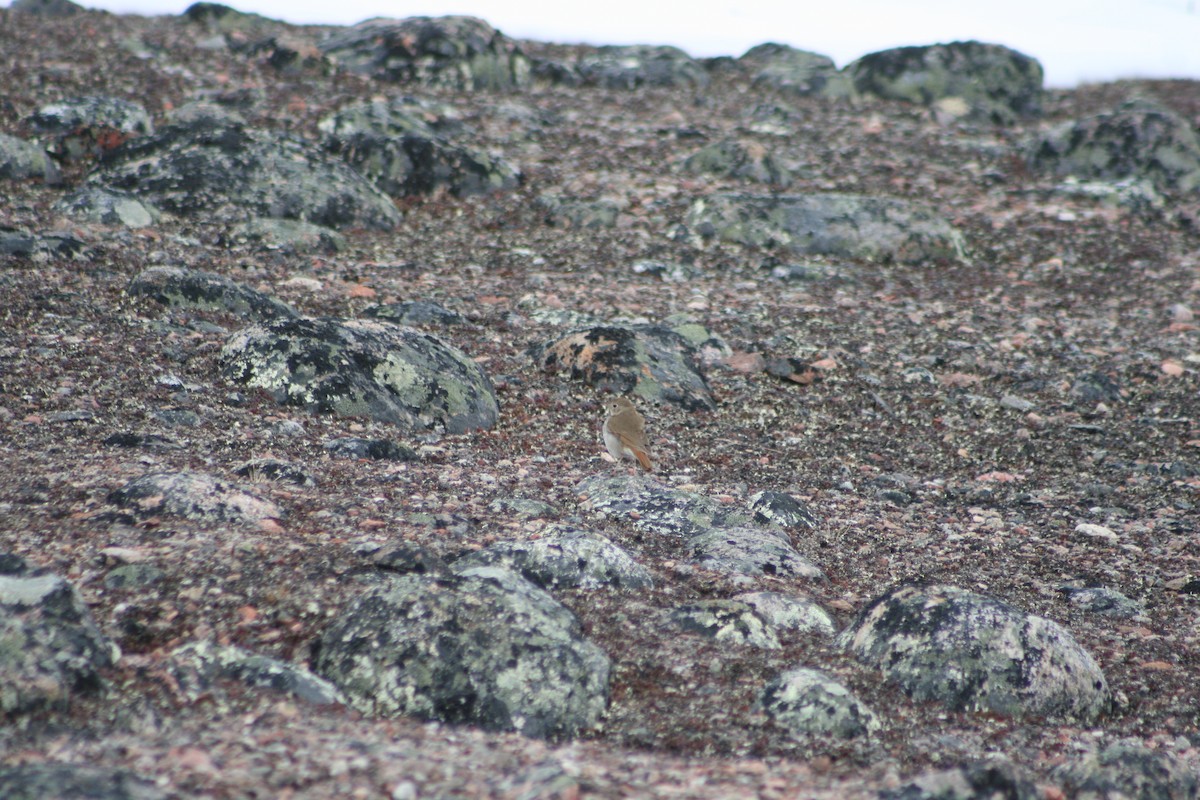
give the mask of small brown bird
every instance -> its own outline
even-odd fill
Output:
[[[603,441],[609,454],[619,462],[623,459],[636,460],[645,471],[652,471],[652,466],[647,449],[644,430],[645,420],[627,397],[615,397],[605,400],[604,408],[608,415],[603,426]]]

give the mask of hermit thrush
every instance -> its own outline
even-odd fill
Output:
[[[647,451],[644,429],[645,421],[630,400],[624,397],[615,397],[605,401],[604,408],[608,415],[603,426],[603,440],[606,448],[610,455],[619,462],[623,459],[636,460],[644,470],[649,471],[653,468]]]

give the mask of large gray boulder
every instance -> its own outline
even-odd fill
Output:
[[[566,372],[571,379],[581,381],[599,391],[633,395],[650,401],[675,405],[688,410],[714,410],[716,404],[700,367],[696,348],[679,332],[661,325],[614,325],[595,326],[571,330],[532,349],[532,355],[543,369],[553,372]]]
[[[799,667],[783,673],[768,683],[760,695],[759,704],[765,713],[778,724],[795,734],[829,735],[842,738],[851,738],[873,733],[882,727],[875,713],[842,684],[820,670]]]
[[[252,215],[302,220],[337,229],[349,227],[392,228],[402,217],[392,201],[341,160],[300,139],[248,128],[236,123],[202,119],[192,123],[168,126],[154,135],[129,142],[111,153],[104,165],[89,176],[88,184],[127,191],[163,210],[184,216],[211,215],[235,210],[239,222]]]
[[[353,706],[366,713],[382,715],[406,714],[453,723],[472,723],[491,730],[512,730],[534,737],[571,736],[594,726],[607,706],[610,663],[603,651],[582,637],[579,619],[547,593],[504,567],[477,567],[454,577],[405,576],[393,578],[362,596],[326,630],[321,638],[314,669],[343,689]]]
[[[1125,178],[1144,178],[1161,190],[1184,193],[1200,191],[1200,136],[1187,120],[1165,108],[1141,102],[1126,103],[1113,111],[1070,122],[1051,131],[1032,146],[1029,159],[1033,168],[1062,176],[1072,175],[1082,179],[1118,180]]]
[[[484,371],[469,356],[432,335],[411,328],[378,321],[298,318],[278,320],[244,329],[230,336],[220,354],[222,369],[228,379],[247,386],[265,389],[279,402],[304,407],[312,412],[365,417],[415,430],[438,429],[454,434],[493,426],[500,412],[492,383]]]
[[[595,52],[582,56],[576,64],[576,70],[583,84],[615,89],[632,89],[645,86],[689,86],[700,89],[708,85],[709,77],[704,68],[681,49],[669,46],[643,45],[601,46]]]
[[[649,571],[634,560],[629,553],[600,534],[566,525],[554,525],[542,531],[536,539],[503,541],[466,555],[455,562],[454,569],[460,571],[478,566],[497,565],[513,570],[537,585],[546,588],[571,588],[594,589],[608,587],[631,589],[651,588],[653,582]]]
[[[772,42],[768,42],[751,48],[738,59],[738,63],[752,73],[755,87],[769,87],[785,93],[801,96],[815,95],[833,98],[849,98],[855,95],[854,86],[848,75],[838,70],[833,60],[823,55]]]
[[[57,166],[41,146],[10,135],[0,133],[0,180],[21,180],[35,178],[52,185],[59,183],[61,177]]]
[[[974,41],[896,48],[866,55],[848,65],[845,70],[851,77],[858,92],[888,99],[907,101],[925,106],[952,107],[951,100],[962,102],[969,116],[1002,124],[1009,124],[1020,118],[1040,114],[1043,89],[1043,69],[1037,60],[1007,47]]]
[[[326,134],[325,148],[340,156],[387,194],[397,197],[427,194],[443,187],[456,197],[514,188],[520,181],[520,172],[502,159],[452,141],[418,116],[419,109],[401,99],[390,102],[379,100],[349,106],[320,122],[318,127]]]
[[[1060,766],[1053,771],[1053,776],[1066,791],[1069,798],[1142,798],[1146,800],[1195,800],[1200,794],[1200,777],[1183,762],[1168,752],[1149,749],[1137,740],[1113,743]]]
[[[74,694],[99,692],[103,689],[101,671],[113,665],[121,655],[117,647],[102,634],[74,587],[64,579],[53,575],[0,574],[0,675],[0,718],[50,708],[66,708]]]
[[[838,640],[861,661],[877,667],[916,701],[937,700],[956,710],[987,711],[1010,716],[1042,716],[1093,723],[1108,708],[1111,700],[1107,682],[1097,663],[1061,625],[1047,619],[1022,612],[998,600],[951,586],[905,586],[887,593],[872,602]]]
[[[815,254],[911,263],[932,259],[961,258],[965,249],[961,234],[931,209],[920,204],[895,198],[838,194],[787,195],[762,195],[723,193],[695,200],[684,222],[698,247],[715,240],[759,247],[776,247],[807,255]]]
[[[130,281],[127,291],[130,295],[148,297],[168,307],[226,311],[253,321],[298,317],[298,313],[286,303],[221,275],[179,267],[155,266],[141,272]]]
[[[262,525],[283,517],[285,512],[274,503],[247,492],[237,486],[204,473],[183,471],[149,473],[132,480],[110,493],[107,499],[109,503],[128,510],[137,520],[166,515],[179,517],[209,524],[225,524]]]
[[[507,90],[522,87],[529,82],[529,61],[518,46],[483,20],[466,16],[446,16],[437,18],[417,17],[400,20],[375,18],[337,32],[321,43],[321,49],[345,69],[389,82],[414,83],[454,89]]]
[[[153,124],[147,110],[139,103],[118,97],[102,96],[81,96],[68,98],[43,106],[25,119],[26,124],[44,140],[48,141],[48,148],[55,156],[68,160],[107,154],[127,140],[153,132]]]

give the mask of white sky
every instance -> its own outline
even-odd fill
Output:
[[[842,66],[865,53],[890,47],[972,39],[1005,44],[1042,61],[1048,86],[1069,87],[1085,81],[1111,80],[1123,77],[1167,77],[1200,78],[1200,0],[958,0],[821,0],[568,0],[340,0],[224,0],[231,7],[295,23],[352,24],[374,16],[399,18],[420,15],[468,14],[482,18],[511,37],[568,43],[615,44],[673,44],[695,56],[738,55],[757,43],[774,41],[825,54]],[[83,5],[120,13],[177,14],[192,0],[76,0]]]

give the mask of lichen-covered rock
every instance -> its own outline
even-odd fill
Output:
[[[627,205],[623,200],[610,198],[588,199],[572,198],[548,193],[539,196],[536,201],[539,207],[545,210],[547,224],[586,230],[612,228],[616,226],[620,215]]]
[[[614,520],[630,523],[641,529],[654,534],[683,537],[706,533],[714,528],[739,526],[753,524],[751,516],[744,510],[697,493],[672,489],[644,476],[626,476],[614,477],[596,476],[580,482],[576,488],[577,493],[583,496],[583,507]]]
[[[103,165],[89,176],[88,184],[127,191],[167,211],[184,216],[230,214],[230,209],[240,212],[242,222],[248,216],[273,217],[301,220],[336,229],[356,226],[385,229],[396,226],[402,217],[392,201],[348,165],[307,142],[289,136],[252,129],[233,122],[203,119],[192,123],[171,125],[154,135],[130,141],[110,153]]]
[[[233,470],[234,474],[252,480],[260,480],[280,482],[300,486],[314,486],[316,481],[308,470],[298,464],[273,458],[259,458],[249,460]]]
[[[109,225],[121,225],[128,228],[142,228],[151,226],[160,221],[162,214],[157,208],[127,192],[84,186],[57,201],[54,206],[55,210],[79,220]]]
[[[848,65],[845,70],[851,77],[858,92],[886,99],[902,100],[927,106],[952,98],[961,99],[972,117],[989,120],[998,124],[1010,124],[1019,118],[1040,114],[1043,89],[1043,70],[1038,60],[1001,45],[966,41],[934,45],[896,48],[868,54]]]
[[[451,327],[464,325],[468,322],[464,317],[456,312],[451,311],[436,303],[425,301],[403,301],[403,302],[374,305],[363,308],[362,316],[407,326],[424,325]]]
[[[795,550],[778,529],[759,527],[725,527],[689,536],[687,543],[692,555],[692,563],[705,568],[729,573],[798,577],[814,579],[824,578],[823,572]]]
[[[512,189],[520,183],[520,173],[505,161],[482,152],[438,139],[411,134],[389,136],[368,132],[362,132],[328,137],[325,148],[341,157],[388,195],[399,197],[429,194],[441,188],[458,197]]]
[[[298,316],[297,312],[285,303],[220,275],[178,267],[156,266],[141,272],[130,281],[127,291],[130,295],[148,297],[169,307],[227,311],[250,320],[265,320],[294,318]]]
[[[748,646],[772,650],[781,649],[780,643],[774,632],[750,605],[734,600],[707,600],[676,607],[671,612],[671,621],[685,632],[699,635],[727,645]]]
[[[139,519],[165,515],[177,516],[196,521],[210,523],[258,524],[284,517],[284,511],[273,503],[248,493],[233,485],[219,480],[210,475],[194,472],[149,473],[133,480],[108,495],[108,502],[129,511]]]
[[[708,145],[683,160],[682,168],[686,173],[697,175],[709,174],[720,177],[735,178],[784,186],[791,182],[791,175],[762,144],[752,141],[725,140]]]
[[[415,461],[420,459],[418,453],[406,445],[400,444],[388,439],[365,439],[361,437],[340,437],[326,442],[321,446],[334,457],[391,461]]]
[[[1135,741],[1114,743],[1054,769],[1053,776],[1067,793],[1068,797],[1090,800],[1121,800],[1125,798],[1137,798],[1141,800],[1195,800],[1200,794],[1200,778],[1182,762],[1168,752],[1152,750]]]
[[[555,525],[541,532],[538,538],[521,541],[501,541],[467,555],[455,562],[455,569],[459,571],[476,566],[497,565],[512,569],[539,586],[549,589],[557,587],[591,589],[610,587],[628,589],[652,587],[653,582],[648,570],[639,564],[625,551],[600,534],[564,525]]]
[[[251,243],[261,250],[276,251],[287,254],[297,254],[318,253],[331,255],[344,250],[347,244],[345,236],[331,228],[295,219],[269,218],[256,217],[236,225],[230,230],[229,244]]]
[[[43,762],[0,767],[0,796],[8,800],[130,800],[164,800],[169,796],[157,787],[154,782],[129,770],[86,764]]]
[[[25,120],[31,129],[50,141],[48,150],[57,157],[67,160],[105,155],[128,140],[149,134],[154,130],[149,114],[141,104],[120,98],[103,96],[85,96],[68,98],[42,107]]]
[[[84,7],[69,0],[14,0],[10,5],[11,12],[26,13],[50,17],[61,17],[70,16],[84,11]]]
[[[1008,761],[1001,759],[976,760],[960,767],[924,775],[898,788],[879,791],[879,800],[1042,800],[1044,796],[1029,775]]]
[[[629,45],[599,47],[595,52],[582,56],[576,64],[576,70],[583,84],[615,89],[632,89],[644,86],[676,86],[687,85],[697,89],[707,86],[709,78],[703,67],[682,50],[672,46]]]
[[[365,417],[418,430],[439,428],[453,434],[492,426],[498,418],[498,403],[490,380],[481,368],[463,352],[426,333],[388,323],[365,320],[305,319],[279,320],[238,331],[227,340],[220,357],[225,376],[235,382],[269,391],[279,403],[302,406],[312,412]]]
[[[895,198],[836,194],[792,195],[759,195],[724,193],[702,198],[693,203],[685,222],[697,246],[703,246],[713,239],[758,247],[780,247],[799,254],[822,254],[876,260],[910,263],[939,258],[962,258],[964,246],[961,235],[942,218],[923,205]]]
[[[856,92],[852,81],[848,75],[838,70],[833,60],[823,55],[775,43],[764,43],[750,49],[738,59],[738,63],[752,72],[754,86],[759,87],[769,87],[791,94],[802,96],[815,95],[833,98],[853,98]]]
[[[580,380],[600,391],[634,395],[648,401],[673,404],[690,411],[715,409],[716,405],[698,363],[694,347],[681,334],[661,325],[604,325],[570,331],[556,339],[533,348],[531,352],[542,368],[551,371],[567,371],[571,380]]]
[[[1068,123],[1053,130],[1032,146],[1029,159],[1033,168],[1061,175],[1073,175],[1082,179],[1119,179],[1133,177],[1147,179],[1159,190],[1186,193],[1200,190],[1200,138],[1190,122],[1166,108],[1142,102],[1130,102],[1113,111]]]
[[[29,258],[39,262],[59,258],[85,258],[90,252],[84,242],[73,236],[64,232],[36,231],[6,229],[0,229],[0,255],[9,255]]]
[[[784,672],[767,684],[760,696],[759,703],[765,713],[778,724],[796,734],[831,735],[846,739],[869,734],[880,729],[881,724],[873,711],[843,685],[819,670],[801,667]]]
[[[320,704],[346,703],[346,698],[336,686],[302,667],[248,651],[239,647],[219,644],[206,640],[183,645],[171,652],[169,666],[181,692],[194,700],[211,690],[218,679],[229,679],[239,681],[250,687],[265,688],[291,695],[309,703]]]
[[[66,708],[73,694],[98,692],[104,689],[100,671],[113,665],[121,655],[118,648],[101,633],[74,587],[64,579],[53,575],[9,575],[0,575],[0,717],[51,708]]]
[[[509,90],[525,86],[529,81],[529,61],[518,46],[483,20],[465,16],[417,17],[400,20],[376,18],[337,32],[321,43],[322,50],[345,69],[386,81],[402,83],[413,82],[435,87],[483,90]]]
[[[10,135],[0,133],[0,180],[21,180],[33,178],[41,179],[47,184],[54,185],[60,182],[61,176],[56,165],[43,148],[36,144]]]
[[[836,626],[832,618],[821,606],[811,599],[783,594],[778,592],[763,591],[738,594],[733,599],[749,604],[770,626],[776,629],[800,632],[813,632],[831,636],[836,632]]]
[[[797,528],[812,529],[817,527],[819,520],[815,513],[804,503],[791,495],[775,491],[763,491],[757,493],[750,498],[749,508],[753,511],[755,521],[762,524],[775,525],[785,528]]]
[[[859,659],[880,669],[916,701],[937,700],[956,710],[988,711],[1011,716],[1040,716],[1092,722],[1106,710],[1111,702],[1107,681],[1093,658],[1063,627],[1042,617],[1028,615],[1000,601],[951,586],[904,586],[889,592],[872,602],[838,640]]]
[[[385,715],[407,714],[454,723],[472,723],[491,730],[514,730],[533,737],[571,736],[594,726],[608,703],[610,659],[595,645],[582,637],[578,619],[548,594],[508,569],[479,566],[451,579],[411,575],[392,578],[360,598],[322,634],[314,668],[340,687],[355,707],[367,713]]]
[[[1120,619],[1134,618],[1146,615],[1146,609],[1143,604],[1131,599],[1119,591],[1102,587],[1077,588],[1073,587],[1064,587],[1060,589],[1071,605],[1085,612]]]

